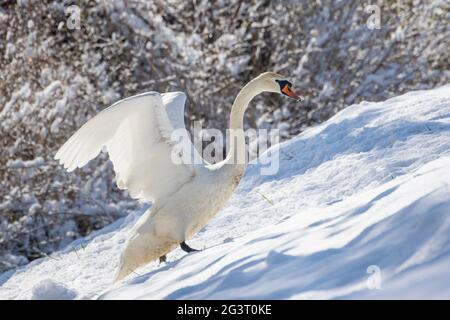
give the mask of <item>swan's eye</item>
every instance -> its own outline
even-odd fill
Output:
[[[275,80],[278,84],[280,88],[280,91],[283,92],[283,90],[287,85],[290,89],[292,87],[292,83],[286,80]]]

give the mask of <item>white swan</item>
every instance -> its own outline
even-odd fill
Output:
[[[230,140],[230,151],[224,161],[211,165],[186,164],[181,158],[174,162],[173,144],[170,139],[173,129],[185,129],[184,114],[185,94],[181,92],[165,93],[149,92],[122,100],[105,109],[86,123],[60,148],[55,157],[69,171],[82,166],[98,155],[104,146],[113,164],[118,188],[128,189],[131,196],[154,204],[138,221],[132,232],[122,256],[116,280],[121,279],[138,267],[158,258],[164,262],[166,254],[179,245],[187,252],[194,251],[185,242],[207,223],[224,205],[232,194],[245,170],[245,164],[234,162],[236,152],[245,152],[245,140],[235,139]],[[230,129],[243,132],[243,121],[244,113],[250,101],[263,91],[281,93],[297,100],[301,99],[292,91],[290,82],[277,73],[267,72],[250,81],[238,94],[232,106],[230,122]]]

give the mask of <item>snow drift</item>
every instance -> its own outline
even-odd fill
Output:
[[[44,299],[48,298],[87,299],[163,299],[272,298],[276,299],[387,298],[450,298],[450,122],[450,85],[433,90],[413,92],[379,103],[362,103],[347,108],[322,125],[312,128],[286,143],[279,145],[280,171],[274,176],[260,176],[257,166],[250,166],[236,193],[225,208],[189,243],[194,247],[205,247],[202,251],[187,255],[179,249],[170,254],[166,264],[151,264],[137,270],[121,283],[111,285],[127,233],[143,211],[136,212],[85,238],[77,240],[61,251],[0,276],[0,299]]]

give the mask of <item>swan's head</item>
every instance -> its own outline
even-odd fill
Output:
[[[303,100],[303,98],[295,93],[292,88],[292,83],[287,79],[281,75],[274,72],[266,72],[257,77],[260,82],[264,91],[279,93],[287,96],[296,100]]]

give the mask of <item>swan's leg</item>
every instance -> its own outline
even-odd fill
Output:
[[[195,249],[188,246],[185,241],[184,241],[180,243],[180,246],[182,250],[189,253],[191,252],[200,251],[197,249]]]
[[[164,254],[163,256],[159,257],[159,262],[162,263],[166,262],[167,258],[166,254],[165,256]]]

